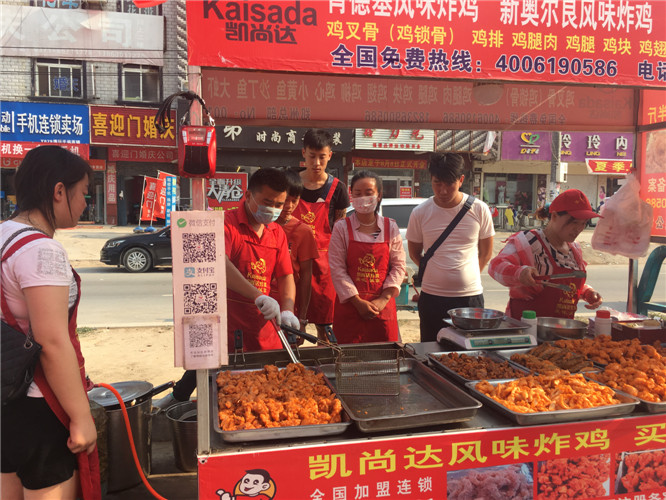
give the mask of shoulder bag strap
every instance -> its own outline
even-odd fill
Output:
[[[475,196],[469,195],[463,206],[448,226],[426,252],[420,262],[417,278],[419,283],[422,281],[427,263],[437,250],[457,225],[465,214],[468,212],[475,200]]]
[[[37,239],[50,237],[44,233],[32,227],[27,227],[19,230],[12,234],[5,242],[0,250],[1,257],[0,262],[0,277],[1,275],[1,264],[22,247],[28,243]],[[4,287],[0,287],[0,304],[3,316],[4,316],[7,323],[14,328],[21,331],[15,318],[8,306],[4,292]],[[29,231],[33,231],[36,233],[21,239],[9,248],[5,254],[5,250],[12,241],[19,235]]]

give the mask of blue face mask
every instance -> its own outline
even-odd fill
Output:
[[[266,225],[276,221],[280,215],[282,210],[281,208],[270,207],[258,204],[252,195],[253,199],[258,208],[252,213],[257,222]]]

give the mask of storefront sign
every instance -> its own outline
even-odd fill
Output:
[[[641,95],[641,104],[642,108],[639,117],[639,125],[649,125],[657,123],[666,123],[666,90],[643,89],[640,91]]]
[[[298,125],[307,120],[329,124],[337,122],[359,122],[367,125],[385,123],[398,128],[407,124],[425,129],[452,129],[481,130],[514,128],[549,130],[634,130],[634,90],[613,87],[601,93],[595,88],[577,86],[541,85],[537,86],[507,82],[502,84],[500,99],[494,104],[484,105],[473,95],[474,83],[411,78],[352,77],[327,75],[324,80],[318,75],[290,73],[266,73],[203,68],[202,95],[215,119],[223,122],[235,119],[278,120],[282,123]],[[284,95],[281,89],[290,84],[300,89],[298,95]]]
[[[644,168],[641,172],[641,198],[653,206],[653,224],[650,236],[659,237],[666,240],[666,128],[641,134],[641,146],[644,152]]]
[[[556,2],[516,1],[401,1],[288,0],[268,2],[241,2],[227,1],[187,2],[187,26],[189,65],[261,70],[393,76],[566,82],[647,86],[665,86],[666,72],[662,66],[666,50],[659,35],[665,32],[666,3],[659,0],[625,0],[621,3],[577,1]],[[300,88],[295,84],[291,89],[294,93]]]
[[[355,149],[361,150],[425,151],[434,151],[434,130],[408,129],[378,129],[366,128],[364,129],[356,129],[356,134]]]
[[[112,161],[139,162],[166,162],[170,163],[178,159],[178,153],[176,148],[164,148],[129,146],[108,146],[108,158]]]
[[[417,434],[348,441],[329,441],[322,445],[274,448],[268,446],[248,452],[238,452],[207,456],[198,464],[199,500],[220,500],[219,490],[233,494],[250,469],[262,469],[270,479],[264,481],[261,498],[290,499],[343,500],[385,498],[417,499],[474,498],[475,482],[490,480],[502,491],[496,498],[546,498],[563,483],[562,479],[578,460],[585,458],[597,466],[583,472],[585,476],[580,478],[586,488],[597,487],[593,493],[585,491],[565,497],[616,499],[660,499],[666,495],[666,486],[654,471],[646,471],[645,476],[654,477],[654,484],[637,493],[628,493],[622,481],[615,479],[631,464],[626,455],[655,450],[661,458],[666,442],[666,425],[663,415],[579,422],[568,424],[521,427],[450,433]],[[527,491],[525,495],[510,496],[501,487],[518,489],[521,482]],[[545,469],[561,471],[555,474],[545,473]],[[513,481],[503,477],[508,471]]]
[[[633,159],[634,139],[634,134],[628,133],[561,132],[561,160],[565,162],[583,162],[589,159],[623,160],[629,160]],[[551,134],[547,132],[530,131],[522,132],[507,131],[502,133],[502,160],[550,161],[552,149],[551,144]]]
[[[80,156],[84,159],[89,159],[89,144],[83,144],[61,143],[56,142],[52,143],[43,142],[39,143],[33,142],[0,141],[0,154],[4,157],[8,157],[20,159],[24,158],[28,151],[37,147],[45,145],[53,145],[62,147]]]
[[[242,199],[247,189],[247,184],[248,180],[247,173],[217,172],[214,178],[206,179],[206,190],[208,201],[208,206],[215,210],[230,210],[239,207]]]
[[[0,167],[3,168],[18,168],[18,167],[21,163],[21,159],[17,158],[5,157],[4,155],[0,155]]]
[[[412,187],[406,186],[408,187],[402,186],[401,186],[399,190],[399,197],[402,198],[412,198]]]
[[[587,158],[586,163],[588,173],[593,174],[600,174],[604,175],[615,174],[625,175],[631,172],[633,165],[633,160],[612,160],[599,159],[599,160]]]
[[[385,159],[373,158],[353,157],[352,160],[355,169],[370,168],[381,168],[404,169],[427,169],[427,160],[415,159]]]
[[[14,143],[55,143],[59,145],[70,144],[90,144],[88,107],[81,105],[58,104],[6,101],[0,101],[0,142],[12,144],[11,154],[16,156],[18,147],[14,148]]]
[[[91,167],[93,171],[98,171],[102,172],[106,170],[106,160],[98,159],[89,159],[88,162]]]
[[[116,168],[116,162],[110,162],[107,164],[106,179],[106,200],[107,204],[117,204],[117,191]]]
[[[216,127],[217,143],[218,149],[226,150],[235,149],[295,150],[300,150],[303,146],[302,138],[308,129],[295,127],[262,127],[231,125],[221,125]],[[354,129],[337,129],[325,128],[331,135],[333,139],[333,152],[339,152],[352,151]]]
[[[159,133],[155,126],[154,122],[157,110],[150,108],[132,108],[105,106],[90,106],[90,130],[91,144],[110,144],[137,145],[153,147],[158,146],[176,147],[175,130],[175,111],[171,111],[169,126],[164,133]]]
[[[59,9],[3,4],[0,19],[0,45],[3,55],[10,56],[45,58],[62,58],[162,66],[164,53],[164,17],[154,15],[140,15],[96,9]]]

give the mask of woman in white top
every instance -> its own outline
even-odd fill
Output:
[[[398,226],[394,220],[383,217],[378,213],[382,195],[382,181],[374,172],[360,171],[352,177],[351,186],[352,205],[356,211],[350,217],[339,221],[334,226],[329,248],[329,264],[337,298],[335,306],[333,328],[338,342],[344,343],[399,341],[395,297],[399,294],[406,270],[406,258]]]
[[[17,210],[10,219],[0,225],[0,243],[3,247],[2,280],[2,320],[25,333],[31,330],[34,338],[42,347],[33,382],[26,395],[13,400],[2,407],[1,423],[2,457],[1,498],[6,499],[74,499],[80,485],[84,500],[101,499],[99,473],[96,449],[96,432],[86,392],[89,388],[76,330],[76,311],[80,296],[80,280],[70,265],[64,247],[52,238],[56,230],[75,226],[85,208],[91,169],[83,159],[61,147],[43,146],[30,150],[18,169],[15,178]]]

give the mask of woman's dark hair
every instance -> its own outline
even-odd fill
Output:
[[[303,190],[303,184],[297,169],[289,167],[281,167],[284,173],[287,181],[287,194],[288,196],[300,198]]]
[[[537,220],[549,220],[551,216],[550,207],[550,203],[547,203],[542,207],[538,209],[535,213]],[[559,212],[555,212],[559,215],[564,215],[568,213],[565,211],[561,211]]]
[[[428,169],[430,174],[442,182],[449,184],[451,184],[459,180],[464,175],[464,160],[460,155],[452,153],[435,153],[430,156]]]
[[[34,148],[27,153],[17,170],[14,180],[17,208],[10,218],[16,217],[19,213],[34,210],[39,210],[54,229],[57,227],[53,205],[53,199],[55,187],[58,183],[62,183],[66,189],[68,206],[70,197],[69,192],[72,187],[86,177],[90,177],[92,170],[88,163],[81,157],[59,146],[46,145]]]
[[[284,171],[271,167],[261,168],[253,173],[250,178],[248,184],[248,190],[255,193],[261,190],[263,186],[267,186],[271,189],[277,192],[286,192],[288,186]]]
[[[350,185],[350,190],[352,190],[354,185],[357,181],[362,179],[369,178],[374,179],[379,198],[377,205],[375,209],[375,213],[378,213],[380,208],[381,203],[381,199],[383,196],[383,187],[381,178],[374,172],[366,170],[359,171],[352,177]]]

